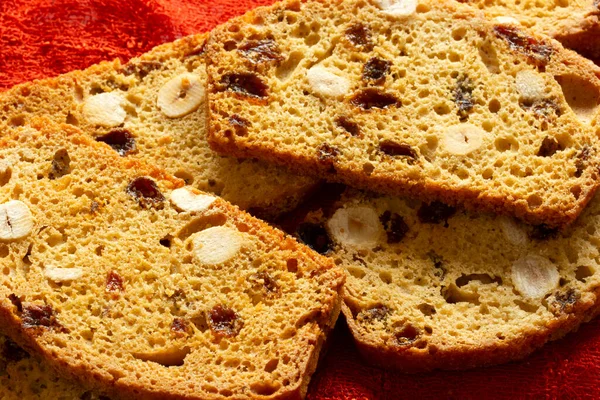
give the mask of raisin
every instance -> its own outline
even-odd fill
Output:
[[[27,329],[41,326],[46,327],[52,327],[58,325],[54,313],[53,308],[49,305],[30,305],[23,307],[23,311],[21,316],[22,324],[23,328]]]
[[[185,336],[189,329],[189,324],[185,319],[179,318],[174,318],[174,319],[171,326],[171,330],[176,336],[181,337]]]
[[[145,78],[149,73],[162,67],[162,63],[158,61],[140,60],[128,63],[122,68],[121,72],[126,76],[134,74],[140,79]]]
[[[499,25],[494,27],[495,34],[507,42],[511,50],[519,52],[525,55],[528,59],[531,62],[538,66],[544,66],[549,62],[553,52],[553,48],[548,44],[542,42],[532,37],[525,34],[516,27],[507,25]]]
[[[158,188],[156,184],[152,179],[145,177],[138,177],[129,184],[127,188],[127,193],[134,198],[137,199],[141,207],[145,208],[158,206],[165,201],[165,198]]]
[[[577,154],[577,157],[575,162],[576,170],[575,175],[576,177],[580,177],[585,169],[587,162],[591,155],[591,150],[589,146],[584,146],[581,151]]]
[[[268,87],[257,75],[250,73],[227,73],[221,79],[221,84],[225,86],[226,90],[252,97],[263,98],[268,96]]]
[[[276,296],[280,294],[280,288],[275,279],[267,272],[263,271],[253,274],[252,279],[256,281],[262,281],[262,286],[268,295],[272,297]]]
[[[381,84],[385,82],[386,76],[389,72],[391,64],[391,62],[377,57],[373,57],[367,61],[363,68],[362,76],[363,80],[371,82],[375,84]]]
[[[557,141],[554,138],[546,137],[543,140],[541,145],[538,151],[537,155],[543,157],[550,157],[554,155],[558,151],[563,149]]]
[[[51,169],[49,173],[48,178],[52,180],[59,178],[70,173],[71,170],[70,165],[70,158],[68,153],[66,149],[59,149],[54,155],[51,166]]]
[[[357,316],[357,320],[362,323],[371,323],[374,321],[385,321],[388,317],[391,311],[387,306],[383,305],[377,305],[366,310],[361,311]]]
[[[228,118],[230,125],[232,125],[235,131],[236,135],[240,136],[244,136],[247,135],[248,131],[248,127],[250,126],[250,122],[243,118],[237,115],[234,115]]]
[[[259,40],[253,40],[243,43],[238,49],[244,56],[254,63],[257,63],[273,61],[281,61],[283,58],[277,45],[276,42],[271,39]]]
[[[394,157],[398,156],[403,157],[408,157],[408,163],[413,164],[418,158],[418,153],[409,145],[403,143],[399,143],[389,140],[383,140],[379,145],[379,150],[385,154]]]
[[[317,148],[317,157],[320,163],[326,166],[329,166],[329,172],[335,172],[334,164],[337,157],[340,153],[339,149],[326,143],[324,143]]]
[[[380,220],[386,232],[387,236],[387,242],[391,244],[395,243],[399,243],[405,236],[408,233],[409,229],[408,225],[404,221],[403,217],[396,213],[391,213],[390,211],[386,211],[380,216]]]
[[[361,135],[360,134],[360,129],[357,123],[354,122],[349,118],[345,116],[338,116],[335,121],[338,126],[339,126],[351,135],[356,137]]]
[[[217,336],[233,337],[237,335],[243,327],[243,322],[239,316],[231,309],[223,305],[217,305],[212,308],[208,314],[208,319],[211,331]]]
[[[327,254],[331,250],[332,244],[331,240],[325,228],[322,224],[318,224],[305,222],[299,225],[296,231],[297,235],[301,241],[312,249],[321,254]]]
[[[395,341],[396,339],[396,344],[403,346],[411,345],[414,341],[415,342],[420,335],[419,330],[412,325],[408,324],[397,331],[394,335]]]
[[[105,287],[106,292],[122,292],[124,289],[123,280],[121,276],[116,272],[114,271],[110,271],[107,276]]]
[[[372,36],[371,31],[369,27],[361,23],[355,23],[345,30],[345,34],[348,40],[355,46],[363,49],[368,51],[372,50],[374,45],[372,41]]]
[[[10,339],[6,338],[2,350],[2,357],[6,360],[10,362],[17,362],[25,358],[29,358],[29,354],[20,347]]]
[[[550,99],[544,99],[530,103],[520,103],[521,107],[526,110],[532,111],[535,116],[542,119],[547,120],[551,120],[561,115],[562,113],[559,105],[554,100]]]
[[[576,304],[580,298],[580,294],[571,288],[564,292],[560,292],[555,294],[555,300],[551,306],[551,310],[554,314],[565,313],[569,313],[573,312]]]
[[[538,240],[547,240],[556,237],[558,233],[558,229],[549,227],[544,224],[534,226],[532,230],[529,235],[531,239]]]
[[[391,106],[401,106],[401,102],[393,95],[376,88],[369,88],[360,91],[352,97],[351,102],[352,104],[365,110],[369,110],[373,108],[385,109]]]
[[[419,209],[417,213],[418,218],[421,223],[426,223],[437,224],[445,221],[446,228],[448,225],[447,220],[455,214],[456,210],[455,208],[438,201],[433,201],[431,204],[423,203]]]
[[[468,115],[474,106],[472,93],[474,89],[472,81],[467,77],[461,77],[457,82],[456,88],[454,90],[454,100],[457,105],[458,109],[458,115],[461,122],[468,120]]]
[[[128,130],[124,129],[116,129],[104,135],[97,137],[96,141],[106,143],[121,156],[125,156],[132,153],[136,152],[136,145],[135,140],[133,136]]]
[[[8,297],[12,304],[16,307],[18,312],[22,312],[23,310],[22,302],[21,300],[16,294],[12,293],[8,296]]]

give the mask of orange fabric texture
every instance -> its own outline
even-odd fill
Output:
[[[273,0],[0,0],[0,90],[28,80],[53,76],[75,69],[81,69],[103,60],[119,58],[123,61],[140,54],[159,44],[190,34],[209,30],[219,23],[259,5],[270,4]],[[583,326],[579,331],[557,342],[551,343],[524,361],[507,365],[464,372],[440,372],[410,376],[374,368],[362,362],[342,321],[332,336],[329,351],[312,380],[308,398],[312,400],[339,399],[422,399],[453,398],[460,399],[483,398],[596,398],[600,396],[600,321],[596,320]]]

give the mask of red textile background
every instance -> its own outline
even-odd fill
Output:
[[[118,57],[124,61],[145,51],[156,45],[189,34],[209,30],[217,24],[256,6],[272,3],[274,0],[0,0],[0,90],[31,79],[47,77],[86,67],[97,62]],[[524,361],[497,367],[461,372],[441,372],[409,376],[370,367],[361,361],[342,321],[331,338],[331,346],[313,379],[308,398],[312,400],[339,399],[375,399],[450,398],[454,399],[487,398],[600,398],[600,320],[582,326],[579,332],[547,346]]]

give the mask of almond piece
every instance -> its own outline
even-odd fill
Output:
[[[320,65],[315,65],[306,72],[306,75],[310,86],[313,92],[317,95],[325,97],[340,97],[346,95],[350,89],[350,83],[347,79],[336,74],[327,68]]]
[[[166,82],[159,91],[157,97],[157,105],[162,112],[169,118],[178,118],[184,116],[197,109],[202,102],[205,96],[205,87],[197,75],[190,73],[183,73]]]
[[[520,25],[520,22],[516,19],[512,17],[508,16],[498,16],[494,18],[495,22],[502,25]]]
[[[12,200],[8,202],[0,205],[0,241],[11,241],[23,238],[30,234],[33,228],[33,217],[27,205],[19,200]]]
[[[216,199],[214,196],[203,194],[193,188],[185,187],[172,190],[170,197],[171,202],[178,210],[186,212],[201,212],[206,210]]]
[[[361,247],[372,247],[377,245],[384,231],[378,216],[373,208],[362,206],[343,208],[338,209],[327,223],[328,228],[336,241],[342,245],[347,245]]]
[[[528,243],[528,238],[526,232],[518,224],[513,218],[503,216],[499,217],[499,221],[500,227],[506,239],[512,244],[518,246],[524,246]]]
[[[485,133],[482,129],[467,123],[463,123],[463,124],[451,126],[446,130],[441,142],[441,147],[451,154],[458,155],[465,155],[470,153],[481,147]]]
[[[237,231],[231,228],[219,226],[209,228],[198,233],[192,239],[194,255],[202,263],[212,265],[221,264],[235,257],[242,247],[244,240],[241,234]]]
[[[520,102],[531,103],[542,100],[546,97],[546,90],[545,92],[546,84],[540,74],[530,70],[521,70],[516,75],[515,82],[517,90],[520,95]]]
[[[77,280],[83,276],[83,270],[80,268],[67,268],[51,267],[47,267],[44,271],[44,276],[50,280],[59,283]]]
[[[415,12],[418,4],[418,0],[376,0],[375,2],[384,14],[394,17],[407,17],[413,15]]]
[[[536,255],[528,255],[515,261],[512,266],[511,275],[513,283],[518,291],[524,296],[528,298],[535,299],[541,298],[550,291],[554,289],[558,286],[560,277],[556,265],[546,258]]]
[[[126,112],[123,107],[125,100],[120,94],[113,92],[106,93],[102,93],[86,98],[82,111],[85,118],[90,124],[106,127],[113,127],[121,125],[124,121],[126,117]]]

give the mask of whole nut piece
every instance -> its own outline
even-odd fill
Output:
[[[350,90],[350,83],[347,79],[336,74],[327,68],[320,65],[316,65],[309,69],[306,74],[310,87],[315,94],[326,97],[340,97],[345,95]]]
[[[518,291],[527,298],[536,299],[543,297],[547,293],[557,287],[559,283],[560,277],[555,264],[546,258],[536,255],[527,255],[515,261],[512,266],[511,275],[513,283]]]
[[[185,212],[200,212],[206,210],[216,199],[214,196],[206,195],[199,192],[198,191],[188,187],[185,187],[176,189],[171,192],[170,199],[171,203],[178,209]]]
[[[451,126],[446,130],[441,142],[441,147],[451,154],[458,155],[465,155],[470,153],[479,148],[483,144],[484,132],[482,129],[467,123],[463,123],[463,124]]]
[[[221,264],[233,258],[239,252],[243,245],[244,240],[240,233],[231,228],[219,226],[209,228],[198,233],[192,239],[194,253],[197,259],[202,263],[212,265]]]
[[[526,233],[517,223],[513,218],[503,216],[499,217],[499,221],[500,227],[506,239],[512,244],[518,246],[524,246],[528,243],[528,238]]]
[[[383,228],[378,215],[373,208],[362,206],[354,206],[356,207],[342,208],[338,209],[327,223],[328,228],[336,241],[342,245],[346,245],[362,247],[371,247],[376,245],[383,234]]]
[[[524,103],[532,103],[543,100],[546,96],[545,89],[546,85],[540,74],[530,70],[521,70],[516,75],[515,82],[517,90],[520,95],[520,101]]]
[[[126,117],[126,112],[123,107],[125,100],[120,94],[112,92],[102,93],[86,98],[82,111],[85,118],[90,124],[106,127],[114,127],[122,124]]]
[[[59,283],[77,280],[83,276],[83,270],[80,268],[67,268],[51,267],[44,270],[44,276],[50,280]]]
[[[377,4],[384,14],[394,17],[407,17],[412,15],[415,13],[418,2],[417,0],[376,0],[376,4]]]
[[[174,118],[182,117],[197,109],[204,99],[205,89],[203,84],[200,79],[196,74],[188,73],[183,73],[173,78],[164,84],[158,93],[157,100],[157,105],[160,109],[167,117]]]
[[[25,237],[30,234],[33,228],[33,217],[27,205],[19,200],[12,200],[8,202],[0,205],[0,241],[14,241]]]
[[[513,17],[507,16],[498,16],[493,19],[499,24],[506,25],[520,25],[519,21]]]

